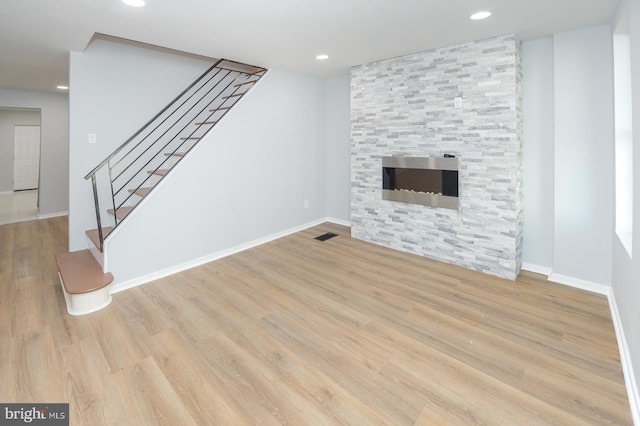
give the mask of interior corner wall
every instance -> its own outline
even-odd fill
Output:
[[[0,107],[8,108],[40,109],[41,142],[41,154],[39,200],[39,212],[41,216],[67,213],[69,196],[68,187],[69,152],[68,147],[69,123],[69,106],[67,94],[20,90],[0,89]]]
[[[553,38],[547,38],[523,43],[523,153],[524,217],[523,263],[540,271],[550,271],[553,265],[554,181],[554,119]]]
[[[16,125],[31,125],[40,126],[40,111],[27,109],[0,109],[0,193],[13,191],[14,157],[14,129]]]
[[[345,224],[350,222],[350,76],[347,74],[341,77],[332,78],[325,81],[326,101],[325,109],[326,133],[326,183],[325,187],[326,195],[326,216]]]
[[[628,253],[613,231],[611,235],[613,242],[613,268],[612,289],[627,345],[630,358],[628,362],[632,365],[636,387],[635,391],[636,413],[636,421],[640,421],[640,377],[640,255],[640,213],[640,197],[635,196],[633,210],[633,258]],[[632,84],[632,108],[633,142],[634,188],[640,188],[640,24],[640,0],[629,0],[620,4],[627,7],[631,50],[631,74],[633,79]]]
[[[148,49],[132,45],[98,39],[89,45],[84,52],[70,52],[70,80],[69,107],[70,111],[69,146],[69,244],[71,251],[86,248],[87,242],[84,231],[97,228],[91,183],[83,178],[89,172],[140,128],[210,66],[214,62],[156,49]],[[97,144],[88,144],[88,134],[96,134]]]
[[[610,26],[606,25],[557,34],[554,35],[554,144],[554,221],[553,274],[606,286],[611,285],[614,189],[613,96],[613,58]]]

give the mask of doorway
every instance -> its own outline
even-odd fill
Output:
[[[40,135],[41,113],[40,109],[20,108],[0,108],[0,224],[10,223],[38,219],[40,162]]]

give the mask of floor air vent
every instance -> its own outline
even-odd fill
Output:
[[[338,236],[338,234],[336,234],[329,232],[314,238],[315,239],[321,241],[325,241],[331,238]]]

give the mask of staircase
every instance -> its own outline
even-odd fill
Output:
[[[72,316],[90,313],[107,306],[112,301],[108,288],[114,277],[110,273],[103,271],[105,243],[112,232],[125,222],[128,216],[134,214],[143,199],[153,193],[162,180],[169,177],[172,171],[191,151],[265,74],[267,69],[222,59],[218,61],[126,141],[84,177],[92,183],[97,228],[86,231],[89,249],[58,255],[56,259],[68,311]]]

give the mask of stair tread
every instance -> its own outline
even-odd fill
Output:
[[[184,140],[198,140],[201,138],[199,137],[182,137],[179,139]]]
[[[66,292],[70,294],[82,294],[98,290],[107,286],[113,281],[113,275],[110,273],[104,273],[101,267],[88,249],[78,251],[65,253],[56,255],[56,263]]]
[[[180,156],[180,157],[185,155],[187,153],[185,152],[173,152],[169,153],[164,153],[165,156]]]
[[[92,229],[90,230],[84,231],[95,246],[97,248],[100,250],[100,243],[98,229]],[[113,229],[113,227],[103,227],[102,230],[103,236],[103,240]]]
[[[169,169],[159,169],[157,170],[151,170],[147,171],[147,173],[152,174],[163,176],[167,174],[169,171]]]
[[[214,112],[222,110],[228,110],[232,107],[228,106],[226,107],[219,107],[214,109],[210,109],[209,112]]]
[[[199,122],[193,123],[196,125],[203,125],[216,124],[217,122],[217,120],[212,121]]]
[[[229,95],[227,96],[223,96],[222,99],[227,99],[235,97],[240,97],[245,93],[238,93],[236,94]]]
[[[260,80],[258,79],[254,80],[253,80],[242,82],[244,83],[235,84],[234,87],[239,87],[243,85],[251,84],[256,82]]]
[[[128,206],[125,206],[118,208],[116,213],[115,216],[120,220],[121,220],[129,214],[133,208],[134,207]],[[107,211],[109,214],[114,215],[114,210],[112,209],[108,209]]]
[[[151,191],[152,187],[140,187],[142,188],[133,189],[129,189],[128,191],[133,194],[137,195],[141,197],[145,197]]]

